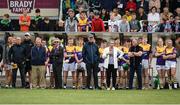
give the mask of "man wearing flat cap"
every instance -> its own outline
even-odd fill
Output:
[[[88,41],[83,47],[82,53],[83,59],[86,64],[87,74],[87,88],[90,89],[91,89],[91,84],[90,86],[91,80],[91,76],[92,74],[90,73],[93,73],[94,81],[94,88],[96,89],[100,89],[100,87],[98,85],[98,68],[100,55],[99,52],[98,47],[95,42],[94,36],[93,34],[89,34],[88,37]]]
[[[50,60],[52,64],[53,72],[55,80],[55,89],[59,89],[62,88],[62,69],[64,54],[64,50],[62,46],[60,44],[60,40],[57,38],[55,38],[52,43],[53,45],[53,47],[51,51],[49,56],[49,60]]]

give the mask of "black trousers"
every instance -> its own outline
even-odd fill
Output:
[[[98,63],[94,63],[96,64],[86,64],[87,74],[87,86],[89,89],[91,81],[91,76],[93,72],[94,82],[95,88],[98,88]]]
[[[142,73],[141,75],[142,67],[140,63],[139,65],[133,66],[135,65],[130,65],[130,73],[129,86],[130,89],[133,89],[133,84],[134,74],[136,71],[138,82],[138,89],[142,89]]]
[[[31,62],[32,61],[26,61],[25,64],[25,74],[28,74],[26,73],[32,70],[32,69],[31,65],[32,67]]]
[[[52,67],[53,65],[53,72],[55,80],[55,88],[58,89],[62,88],[62,65],[64,64],[60,63],[53,63]]]
[[[114,65],[113,64],[109,64],[108,67],[108,69],[106,71],[106,80],[107,86],[109,89],[111,82],[111,76],[112,78],[112,85],[115,89],[116,84],[117,70],[118,69],[114,69]]]
[[[25,84],[26,86],[25,81],[25,67],[23,63],[19,64],[17,64],[18,69],[17,67],[17,69],[13,69],[12,72],[12,87],[14,87],[15,89],[16,85],[17,71],[19,68],[21,78],[21,82],[22,86],[20,87],[25,88]]]

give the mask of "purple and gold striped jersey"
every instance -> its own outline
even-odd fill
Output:
[[[169,48],[166,47],[165,50],[165,55],[171,55],[176,54],[177,51],[175,47]],[[176,58],[172,58],[171,60],[170,58],[165,60],[172,61],[176,61]]]
[[[164,52],[165,54],[165,48],[167,47],[163,46],[163,47],[156,46],[156,52],[159,53],[163,53],[161,56],[157,57],[156,64],[159,65],[165,65],[165,60],[163,58]]]
[[[149,44],[139,44],[139,46],[143,48],[142,60],[143,59],[149,59],[149,55],[152,51],[151,50],[151,45]]]

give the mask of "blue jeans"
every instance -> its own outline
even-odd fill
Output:
[[[133,89],[133,84],[134,74],[136,71],[138,82],[138,89],[142,89],[142,65],[141,64],[134,66],[135,65],[130,65],[130,74],[129,85],[129,89]]]

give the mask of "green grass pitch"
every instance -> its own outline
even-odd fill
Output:
[[[27,89],[0,89],[0,104],[73,104],[71,103],[78,104],[180,104],[180,89],[176,90],[118,90],[114,91],[100,90],[65,90],[45,89],[35,89],[31,90]]]

